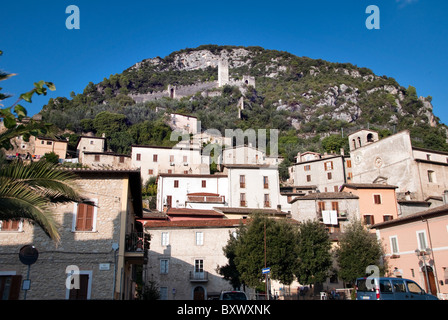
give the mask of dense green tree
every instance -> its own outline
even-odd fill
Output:
[[[107,112],[109,111],[103,111],[96,115],[93,121],[93,126],[98,134],[104,134],[109,137],[114,133],[123,131],[127,129],[126,120],[126,116],[122,114]]]
[[[339,267],[338,276],[346,282],[353,284],[357,277],[366,276],[366,268],[370,265],[378,266],[380,272],[385,270],[381,263],[382,251],[382,247],[376,236],[366,229],[359,220],[354,220],[346,229],[340,239],[339,246],[336,252],[337,260]]]
[[[258,287],[264,280],[264,276],[261,271],[266,266],[271,268],[271,278],[279,281],[284,284],[289,284],[293,281],[295,263],[296,259],[295,252],[295,230],[293,225],[283,220],[273,219],[261,214],[253,213],[247,225],[242,225],[238,232],[238,236],[236,239],[231,237],[224,251],[229,260],[229,264],[220,268],[220,272],[227,278],[232,280],[232,285],[237,285],[243,283],[252,287]]]
[[[323,224],[316,220],[314,221],[309,220],[300,224],[297,239],[297,250],[296,248],[297,262],[295,272],[296,277],[301,284],[319,284],[324,282],[328,276],[328,273],[332,265],[331,251],[331,243],[328,232],[325,229]]]

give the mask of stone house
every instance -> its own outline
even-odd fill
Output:
[[[83,159],[82,164],[94,168],[117,168],[115,169],[131,168],[131,156],[123,154],[116,154],[112,152],[99,152],[83,151]]]
[[[330,237],[333,241],[337,241],[339,237],[344,231],[345,226],[354,219],[359,217],[359,196],[347,192],[322,192],[318,193],[310,193],[303,196],[295,197],[291,202],[291,218],[303,223],[308,220],[317,220],[322,222],[330,233]]]
[[[135,279],[136,265],[143,265],[145,260],[144,253],[145,245],[142,226],[135,218],[142,216],[140,173],[136,170],[98,170],[74,169],[71,171],[77,175],[76,183],[84,199],[82,203],[68,203],[55,206],[53,210],[61,238],[60,242],[57,246],[39,227],[23,221],[16,223],[2,220],[0,230],[0,295],[12,299],[24,299],[25,292],[20,286],[27,276],[27,266],[20,262],[18,252],[25,245],[33,245],[39,252],[38,261],[29,267],[31,284],[25,299],[37,300],[80,299],[105,300],[116,299],[121,300],[133,299],[135,294]],[[72,288],[79,280],[79,289]]]
[[[102,153],[106,151],[106,140],[105,136],[101,137],[96,137],[92,135],[93,136],[82,136],[80,137],[76,148],[77,152],[78,162],[83,163],[84,161],[84,152],[95,152]]]
[[[229,238],[244,220],[216,218],[218,219],[198,219],[167,221],[144,221],[145,232],[151,235],[151,245],[148,255],[148,261],[144,273],[145,282],[152,281],[158,284],[161,300],[205,300],[218,297],[221,290],[232,290],[231,285],[218,274],[216,270],[218,266],[222,266],[228,263],[227,259],[224,255],[222,249],[226,244]]]
[[[323,192],[338,192],[340,187],[345,183],[350,182],[352,178],[352,162],[350,157],[344,155],[342,150],[340,155],[334,154],[324,154],[324,155],[312,152],[308,152],[300,154],[296,157],[296,163],[289,168],[290,177],[289,182],[291,185],[298,186],[315,186],[318,191]]]

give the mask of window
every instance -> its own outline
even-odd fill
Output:
[[[339,187],[338,186],[334,186],[334,192],[338,192],[339,191]]]
[[[201,182],[202,188],[206,188],[206,180],[202,180]]]
[[[351,160],[347,160],[346,162],[347,166],[347,168],[351,168],[352,167]]]
[[[269,185],[268,176],[263,176],[263,184],[265,189],[269,188]]]
[[[179,180],[174,180],[174,188],[178,188],[179,186]]]
[[[119,159],[119,163],[124,163],[125,160],[123,156],[120,156]]]
[[[164,246],[168,246],[169,244],[169,233],[167,232],[162,232],[161,237],[161,245]]]
[[[47,141],[47,145],[52,145],[52,142],[51,141]]]
[[[245,188],[245,175],[240,175],[240,188]]]
[[[320,201],[319,203],[318,201],[318,207],[319,211],[321,211],[325,210],[325,202]]]
[[[383,293],[392,293],[392,288],[391,284],[389,280],[380,280],[380,292]]]
[[[149,175],[153,175],[153,169],[148,169],[148,173]]]
[[[435,172],[431,170],[428,170],[427,172],[428,178],[428,182],[432,183],[435,182]]]
[[[404,285],[404,280],[392,280],[392,284],[394,289],[394,292],[401,292],[405,293],[406,292],[405,283]]]
[[[203,259],[195,259],[195,261],[194,270],[195,274],[200,274],[204,272],[204,268],[203,263],[204,263]]]
[[[157,162],[158,160],[158,156],[159,155],[155,154],[153,156],[153,162]]]
[[[160,287],[159,290],[160,296],[160,300],[167,300],[168,298],[168,288],[166,287]]]
[[[246,202],[246,194],[244,193],[240,193],[240,205],[241,207],[245,207],[247,205]]]
[[[141,155],[142,154],[138,153],[136,155],[136,161],[141,161]]]
[[[393,220],[393,216],[391,215],[383,215],[383,220],[384,222]]]
[[[19,231],[20,225],[20,221],[18,220],[3,220],[1,221],[0,222],[0,231]]]
[[[203,244],[204,236],[203,232],[196,232],[195,236],[196,240],[196,245],[198,246],[202,246]]]
[[[174,155],[170,155],[169,161],[172,162],[174,162]]]
[[[96,155],[95,154],[94,159],[95,162],[99,162],[100,160],[100,155]]]
[[[329,172],[327,174],[327,179],[330,180],[332,179],[332,174],[333,173]]]
[[[184,170],[184,174],[188,174],[188,170]]]
[[[392,236],[390,237],[391,249],[391,253],[394,254],[398,254],[399,252],[398,244],[398,240],[397,236]]]
[[[311,175],[307,175],[306,178],[308,183],[309,182],[311,181]]]
[[[183,162],[186,163],[188,162],[188,157],[187,156],[183,156]]]
[[[352,172],[348,172],[347,175],[347,179],[350,180],[354,177],[353,176]]]
[[[367,225],[373,225],[374,223],[374,219],[373,215],[364,215],[364,223]]]
[[[414,282],[408,281],[407,280],[407,284],[409,292],[412,293],[417,294],[421,294],[423,290],[421,289],[419,285]]]
[[[376,194],[375,196],[374,194],[374,203],[377,204],[381,204],[381,195]]]
[[[264,194],[264,207],[270,207],[270,205],[269,194]]]
[[[333,168],[333,162],[331,161],[326,161],[328,162],[324,162],[324,168],[327,172],[327,170],[332,170]]]
[[[332,210],[339,212],[339,203],[337,202],[331,202],[332,208]]]
[[[310,170],[310,165],[305,165],[304,167],[304,171],[310,171],[311,169]]]
[[[417,235],[418,245],[419,250],[425,251],[427,249],[426,232],[424,231],[417,231]]]
[[[82,202],[84,203],[80,203],[77,205],[76,214],[76,218],[75,231],[93,231],[94,229],[95,207],[95,206],[94,202]]]
[[[169,268],[169,259],[160,259],[160,274],[168,274]]]

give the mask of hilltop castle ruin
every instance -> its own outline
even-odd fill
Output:
[[[199,92],[204,96],[218,96],[222,92],[218,90],[213,90],[226,86],[224,85],[237,86],[243,92],[245,91],[247,86],[251,86],[255,87],[255,77],[247,75],[244,75],[242,80],[231,79],[229,75],[229,64],[227,59],[218,59],[218,80],[216,81],[201,82],[191,85],[181,86],[177,86],[169,84],[166,90],[143,94],[135,94],[129,96],[137,103],[156,100],[166,97],[176,99],[193,95]]]

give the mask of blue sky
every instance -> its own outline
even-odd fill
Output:
[[[0,13],[0,49],[5,53],[0,58],[0,68],[17,75],[0,84],[3,93],[19,94],[32,89],[33,83],[42,80],[55,82],[57,90],[44,97],[35,97],[32,104],[24,103],[30,115],[38,113],[51,97],[63,96],[69,97],[71,91],[80,94],[90,81],[97,83],[113,74],[118,73],[144,59],[158,56],[164,57],[174,51],[206,44],[256,46],[289,52],[296,55],[336,62],[349,62],[361,67],[368,67],[378,75],[386,75],[394,78],[403,86],[416,86],[418,96],[432,96],[435,115],[439,117],[443,123],[448,124],[448,62],[446,58],[448,50],[448,1],[408,0],[286,1],[282,0],[272,1],[232,0],[219,2],[207,1],[153,1],[137,0],[119,1],[89,0],[16,1],[3,1]],[[364,23],[369,15],[365,12],[368,5],[376,5],[380,10],[380,30],[368,30]],[[65,23],[70,14],[65,14],[66,6],[77,5],[80,11],[80,30],[67,30]],[[14,97],[3,101],[5,107],[15,103]]]

